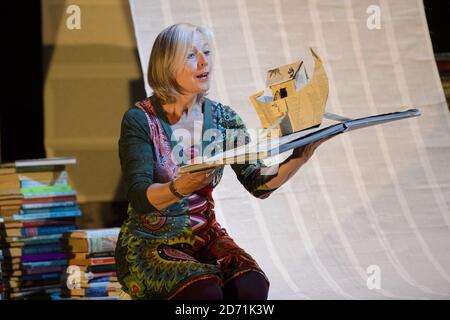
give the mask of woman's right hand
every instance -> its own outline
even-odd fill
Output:
[[[180,175],[174,182],[176,189],[180,192],[184,194],[190,194],[196,191],[201,189],[211,183],[212,180],[215,174],[215,170],[218,168],[214,168],[212,169],[208,169],[192,173],[185,173]]]

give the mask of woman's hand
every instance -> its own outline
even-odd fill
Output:
[[[318,146],[319,146],[324,142],[331,138],[328,137],[327,138],[321,139],[303,146],[298,148],[295,148],[292,153],[291,158],[300,159],[302,159],[304,164],[305,163],[311,158]]]
[[[292,177],[296,173],[298,169],[302,166],[311,158],[318,146],[329,139],[331,138],[329,137],[308,144],[298,148],[294,149],[292,155],[287,159],[278,167],[278,171],[275,177],[266,182],[266,186],[271,189],[275,189],[278,188]]]
[[[210,184],[214,176],[215,172],[217,168],[208,169],[192,173],[185,173],[180,175],[174,182],[176,189],[180,192],[184,194],[189,194],[201,189],[207,185]]]
[[[173,180],[173,185],[178,192],[186,196],[207,186],[212,180],[218,167],[205,170],[199,172],[182,174],[177,178]],[[169,206],[179,200],[179,197],[173,193],[169,184],[170,183],[152,183],[147,190],[147,197],[151,205],[153,205],[157,210],[161,210]]]

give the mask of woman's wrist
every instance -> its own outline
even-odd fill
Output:
[[[180,190],[179,188],[175,183],[176,180],[174,179],[175,180],[171,180],[169,184],[169,190],[172,191],[170,192],[176,196],[176,197],[181,199],[190,195],[190,193],[183,190]]]
[[[298,165],[302,165],[307,162],[306,161],[304,153],[300,150],[294,149],[293,153],[286,159],[286,162],[292,161],[293,160]]]

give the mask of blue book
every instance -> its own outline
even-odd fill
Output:
[[[60,201],[56,202],[52,202],[42,203],[43,202],[37,203],[26,203],[22,204],[22,208],[25,209],[45,208],[68,206],[74,206],[78,203],[75,201]]]
[[[92,288],[86,288],[85,291],[85,296],[88,297],[99,297],[108,296],[108,288],[104,287],[94,287]]]
[[[77,195],[76,191],[72,190],[70,191],[59,191],[49,192],[31,193],[27,194],[22,192],[24,196],[24,199],[34,199],[39,198],[54,197],[69,196],[73,196]]]
[[[81,211],[79,210],[73,210],[71,211],[50,212],[34,213],[20,214],[16,214],[12,216],[12,220],[21,221],[31,220],[48,219],[58,218],[75,217],[81,216]]]
[[[68,232],[75,230],[76,228],[75,224],[68,224],[70,225],[56,226],[39,227],[33,228],[24,228],[20,229],[21,236],[25,237],[28,236],[48,235],[53,234],[57,234],[61,233]],[[9,229],[12,230],[14,229]]]
[[[60,279],[61,275],[61,272],[52,272],[54,273],[35,274],[29,275],[25,275],[21,276],[21,280],[25,281],[40,280],[49,280]]]
[[[40,208],[24,209],[22,208],[20,212],[23,214],[43,213],[52,212],[58,212],[71,211],[78,210],[80,209],[78,205],[74,205],[72,206],[52,207],[44,208]]]
[[[28,262],[22,263],[22,267],[25,269],[30,269],[46,267],[57,266],[65,266],[68,264],[68,260],[66,259],[61,259],[57,260],[41,261],[32,262]]]
[[[46,186],[50,185],[48,184],[33,180],[21,180],[20,183],[20,187],[23,188],[31,188],[38,187]],[[69,181],[65,180],[58,180],[51,184],[52,185],[58,186],[63,185],[67,185]]]
[[[47,244],[56,243],[60,243],[60,239],[62,238],[62,234],[54,234],[50,235],[47,235],[31,237],[27,237],[23,238],[19,237],[11,237],[6,240],[9,242],[11,247],[19,247],[35,245]]]
[[[89,281],[89,284],[96,283],[107,283],[113,281],[117,281],[115,277],[101,277],[99,278],[95,278]]]
[[[60,243],[55,243],[57,244],[51,244],[32,246],[27,246],[22,248],[22,255],[32,255],[44,253],[50,253],[62,251]]]

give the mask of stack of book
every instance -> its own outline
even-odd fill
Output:
[[[75,218],[82,215],[76,200],[76,193],[70,185],[65,165],[77,162],[74,158],[53,158],[51,159],[24,160],[9,164],[1,164],[0,169],[0,199],[1,207],[0,228],[1,236],[0,243],[4,257],[2,264],[4,291],[5,299],[16,299],[49,298],[51,293],[60,290],[60,281],[61,275],[68,263],[68,255],[62,251],[60,242],[63,233],[76,229]]]
[[[20,183],[14,167],[0,167],[0,217],[9,217],[19,212],[21,208],[23,200],[23,196],[20,190]]]
[[[61,293],[61,298],[82,299],[118,299],[121,292],[121,286],[117,279],[114,253],[120,229],[118,228],[109,228],[107,229],[78,230],[64,234],[62,241],[64,247],[69,254],[69,266],[67,270],[63,289]]]

